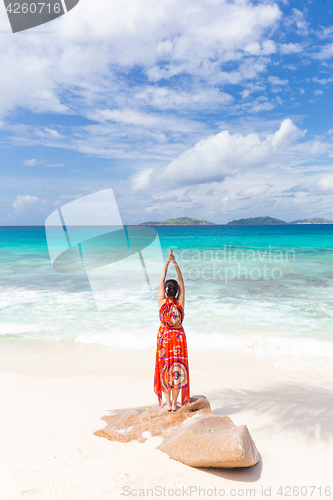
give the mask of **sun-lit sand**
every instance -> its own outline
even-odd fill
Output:
[[[333,450],[333,374],[326,371],[291,371],[275,368],[275,358],[256,354],[252,350],[226,351],[203,349],[189,349],[191,395],[206,395],[216,415],[229,415],[236,425],[246,424],[260,453],[260,463],[248,469],[194,469],[172,460],[156,448],[161,438],[150,438],[144,445],[134,442],[123,444],[96,437],[93,432],[105,425],[99,418],[112,409],[156,403],[153,386],[154,349],[135,350],[65,342],[0,339],[0,390],[1,412],[0,439],[1,445],[0,498],[6,500],[25,498],[47,499],[108,500],[127,497],[156,498],[216,498],[229,497],[267,499],[296,498],[299,487],[298,498],[321,499],[328,493],[327,486],[333,488],[331,469]]]

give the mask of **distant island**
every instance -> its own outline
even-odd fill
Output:
[[[297,220],[291,222],[287,222],[279,219],[266,216],[262,216],[260,217],[254,217],[236,220],[234,220],[226,224],[227,225],[247,226],[266,225],[284,225],[307,224],[333,224],[332,220],[321,218],[316,218]],[[174,225],[216,225],[215,223],[209,222],[205,220],[200,220],[195,218],[187,217],[182,217],[160,221],[154,221],[146,222],[139,225],[155,226]]]
[[[263,217],[258,217],[242,219],[238,220],[234,220],[228,223],[227,225],[239,225],[237,226],[244,225],[287,225],[288,223],[279,219],[274,218],[267,216]]]
[[[299,220],[288,222],[278,219],[267,216],[263,217],[259,217],[249,218],[231,221],[226,225],[235,225],[239,226],[246,225],[284,225],[305,224],[333,224],[332,220],[320,218],[315,218]]]
[[[328,219],[320,218],[313,218],[309,219],[297,220],[290,223],[291,224],[333,224],[333,221]]]
[[[203,220],[201,220],[189,217],[182,217],[180,218],[170,219],[163,221],[158,221],[146,222],[140,225],[214,225],[216,224]]]

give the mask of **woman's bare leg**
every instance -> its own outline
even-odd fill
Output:
[[[172,409],[173,411],[177,410],[177,401],[180,390],[181,389],[172,389]]]
[[[165,409],[167,410],[171,410],[172,408],[170,396],[171,392],[169,391],[163,391],[166,401]]]

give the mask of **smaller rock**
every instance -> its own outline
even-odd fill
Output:
[[[246,426],[235,426],[228,416],[207,416],[183,424],[176,432],[169,435],[158,448],[162,451],[168,454],[171,458],[193,467],[220,467],[224,468],[247,467],[257,464],[259,460],[259,454]]]
[[[153,436],[162,436],[166,435],[169,429],[178,426],[195,415],[200,415],[213,414],[209,402],[204,396],[199,398],[191,398],[191,402],[178,409],[176,412],[169,412],[157,404],[143,407],[114,410],[102,418],[108,425],[104,428],[93,433],[97,436],[104,437],[112,441],[129,442],[133,440],[140,442],[144,442],[148,439],[144,433],[148,432]]]

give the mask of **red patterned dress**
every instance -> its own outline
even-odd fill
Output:
[[[162,398],[162,390],[169,391],[172,389],[181,389],[181,404],[183,405],[190,402],[190,396],[189,375],[187,345],[185,333],[182,325],[184,317],[184,311],[181,305],[174,300],[172,302],[167,298],[165,303],[161,307],[159,312],[161,324],[158,332],[157,341],[154,382],[154,391],[158,397],[159,406],[161,406]]]

